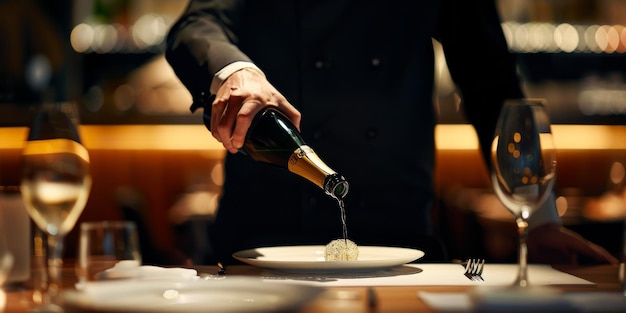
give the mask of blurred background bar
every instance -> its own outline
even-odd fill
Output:
[[[82,109],[82,123],[89,124],[200,124],[198,113],[190,114],[188,108],[191,98],[163,57],[165,37],[169,28],[188,3],[183,0],[63,0],[57,3],[41,0],[5,0],[0,3],[1,20],[0,43],[5,48],[1,53],[0,101],[3,110],[9,113],[0,115],[0,125],[20,124],[18,109],[45,99],[76,100]],[[547,98],[553,122],[559,124],[623,124],[626,114],[626,3],[618,0],[498,0],[503,29],[511,50],[517,57],[528,95]],[[453,83],[449,77],[441,49],[437,46],[438,66],[437,107],[441,123],[464,123]],[[12,105],[19,108],[6,108]]]
[[[148,263],[179,264],[184,261],[202,263],[211,257],[211,248],[207,240],[222,182],[222,159],[225,152],[202,124],[201,112],[190,113],[191,97],[164,59],[164,39],[169,28],[188,3],[183,0],[0,0],[0,145],[0,184],[7,186],[19,184],[20,151],[26,136],[30,107],[43,101],[71,101],[78,104],[82,126],[81,133],[92,158],[94,184],[89,202],[79,221],[106,219],[131,219],[137,222],[145,242],[142,249]],[[511,50],[518,58],[519,70],[528,96],[547,99],[559,154],[556,190],[564,223],[618,255],[622,243],[614,239],[622,237],[626,202],[626,0],[498,0],[503,30]],[[473,130],[466,123],[455,87],[449,76],[441,48],[435,43],[437,61],[435,106],[438,114],[436,188],[440,198],[434,214],[439,232],[450,246],[450,256],[461,259],[482,254],[494,261],[515,261],[515,229],[510,216],[494,198]],[[76,235],[74,230],[67,238],[66,256],[75,257]]]

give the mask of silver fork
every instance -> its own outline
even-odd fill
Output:
[[[483,259],[468,259],[466,262],[465,271],[464,275],[473,281],[484,281],[482,274],[485,262],[485,260]]]

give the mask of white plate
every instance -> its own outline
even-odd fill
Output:
[[[424,252],[414,249],[394,247],[372,246],[359,246],[359,255],[356,261],[325,261],[325,246],[321,245],[313,245],[311,246],[289,246],[267,247],[258,248],[240,251],[233,254],[234,258],[251,265],[263,268],[287,271],[322,271],[326,272],[341,271],[369,271],[382,269],[402,265],[418,259],[424,256]]]
[[[259,278],[237,277],[227,277],[220,280],[197,280],[180,282],[170,281],[135,280],[119,281],[109,281],[89,283],[81,291],[67,291],[63,293],[64,306],[67,312],[88,310],[110,312],[218,312],[222,313],[237,312],[262,312],[289,311],[297,308],[321,294],[323,288],[306,285],[264,282]]]

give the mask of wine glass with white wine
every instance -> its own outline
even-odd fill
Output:
[[[22,172],[21,189],[26,209],[34,222],[47,236],[47,277],[41,305],[33,309],[37,312],[63,312],[62,308],[58,305],[64,236],[74,227],[86,204],[91,186],[90,165],[88,151],[81,143],[78,130],[78,117],[73,103],[46,103],[36,110],[29,129],[28,137],[22,152]]]
[[[545,107],[545,101],[540,99],[518,99],[506,101],[500,114],[491,149],[491,180],[496,194],[501,202],[515,217],[519,235],[518,264],[518,274],[514,285],[520,287],[528,287],[527,262],[527,247],[528,219],[532,213],[542,206],[552,191],[556,174],[556,149],[554,145],[548,114]]]

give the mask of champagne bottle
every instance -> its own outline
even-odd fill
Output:
[[[320,187],[328,195],[341,201],[347,194],[349,187],[347,180],[324,163],[312,148],[306,144],[298,130],[286,116],[272,106],[267,106],[254,117],[245,139],[244,145],[239,151],[255,160],[287,169],[291,172],[304,178]],[[204,106],[203,122],[210,131],[210,107]]]

